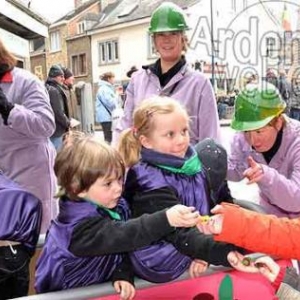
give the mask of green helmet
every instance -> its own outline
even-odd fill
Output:
[[[265,126],[274,118],[282,113],[286,107],[286,103],[282,99],[280,94],[278,90],[275,86],[271,84],[266,82],[262,82],[261,85],[264,88],[260,88],[258,84],[251,84],[247,85],[245,89],[241,91],[237,98],[235,102],[235,106],[233,119],[231,123],[231,127],[236,130],[241,131],[247,131],[256,130]]]
[[[183,11],[180,7],[173,3],[169,2],[164,2],[152,13],[149,30],[150,33],[168,32],[175,31],[184,31],[189,29],[186,23],[185,19],[185,15]]]

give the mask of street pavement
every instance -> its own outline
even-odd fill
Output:
[[[256,184],[247,185],[247,181],[246,179],[239,182],[228,182],[231,193],[234,198],[242,200],[246,200],[258,203],[258,188]],[[226,122],[221,122],[222,126],[221,127],[221,142],[229,154],[230,148],[230,142],[233,136],[234,132],[234,130],[230,128],[228,120],[224,121]],[[103,132],[99,130],[95,131],[95,136],[103,140]]]

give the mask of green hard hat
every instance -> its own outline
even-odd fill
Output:
[[[232,128],[238,131],[247,131],[256,130],[261,128],[265,126],[273,119],[282,113],[286,107],[286,103],[282,99],[280,94],[277,88],[273,85],[266,82],[262,82],[258,84],[250,84],[246,86],[244,90],[241,91],[237,98],[235,102],[234,115],[231,124]]]
[[[184,31],[189,29],[185,20],[185,15],[183,11],[180,7],[173,3],[169,2],[163,2],[152,14],[150,23],[149,32],[152,33],[166,32],[177,31]]]

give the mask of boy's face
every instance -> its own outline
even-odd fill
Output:
[[[108,178],[100,177],[92,184],[88,190],[82,192],[77,196],[88,199],[95,203],[107,208],[111,209],[117,206],[120,197],[122,192],[123,184],[123,177],[118,178],[114,177]]]

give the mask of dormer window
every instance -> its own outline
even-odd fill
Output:
[[[78,34],[81,34],[85,32],[86,30],[86,22],[84,21],[82,21],[77,24],[78,28]]]

